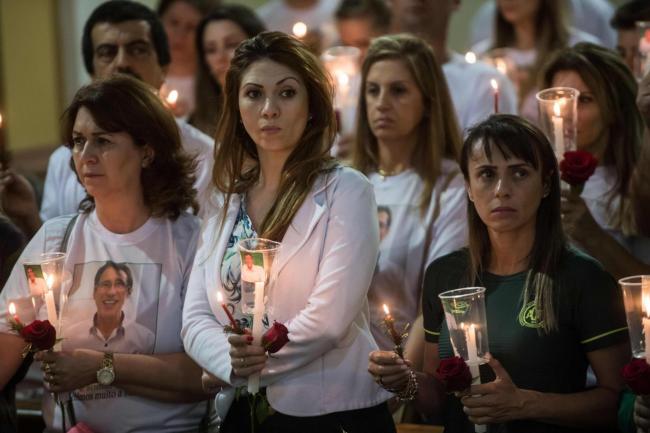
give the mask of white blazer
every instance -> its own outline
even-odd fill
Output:
[[[365,177],[353,169],[340,167],[327,174],[321,175],[295,216],[282,241],[282,248],[277,258],[278,274],[270,306],[274,309],[269,319],[284,323],[289,329],[289,343],[269,360],[261,376],[261,386],[267,386],[267,399],[276,411],[293,416],[314,416],[341,411],[372,407],[392,397],[378,386],[367,371],[369,353],[377,347],[369,329],[367,293],[378,257],[378,223],[373,188]],[[232,196],[223,228],[219,230],[222,220],[221,209],[205,223],[184,304],[182,336],[187,353],[207,371],[235,387],[245,385],[246,381],[233,375],[229,347],[222,325],[229,321],[216,299],[217,290],[222,290],[220,274],[222,260],[240,205],[240,197]],[[224,417],[235,393],[233,388],[226,388],[217,398],[217,406],[220,416]]]

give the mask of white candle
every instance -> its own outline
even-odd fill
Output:
[[[54,281],[53,276],[49,275],[45,275],[46,285],[47,287],[44,294],[47,312],[48,321],[56,330],[58,325],[58,321],[55,302],[54,299],[54,294],[52,288]]]
[[[564,140],[564,135],[563,120],[561,116],[560,103],[556,101],[553,106],[553,114],[552,119],[554,135],[555,146],[556,154],[560,156],[564,154],[565,149]]]
[[[252,328],[253,344],[261,345],[261,340],[264,330],[263,326],[264,306],[264,282],[255,282],[255,299],[254,297],[255,304],[253,310],[253,323]],[[248,392],[254,394],[259,391],[260,381],[260,375],[258,373],[249,376],[248,383]]]
[[[478,349],[476,342],[476,328],[474,324],[471,324],[466,330],[466,336],[468,352],[468,363],[472,377],[472,385],[476,385],[481,383],[479,365]],[[475,433],[485,433],[488,428],[484,425],[475,424]]]

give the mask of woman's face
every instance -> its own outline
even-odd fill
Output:
[[[220,20],[216,21],[211,21],[205,28],[203,34],[203,43],[205,55],[204,61],[208,65],[210,72],[213,77],[219,84],[223,88],[225,84],[226,73],[229,68],[232,57],[237,46],[248,37],[241,27],[231,20]]]
[[[412,139],[417,133],[417,127],[422,119],[424,111],[424,104],[422,94],[410,71],[401,60],[382,60],[373,64],[369,69],[366,81],[365,93],[367,112],[367,120],[373,134],[379,141],[388,140],[392,141]]]
[[[591,89],[586,85],[579,74],[572,70],[558,71],[553,78],[552,87],[571,87],[577,89],[580,93],[578,101],[577,138],[577,149],[588,151],[595,155],[602,154],[605,134],[605,126],[604,126],[600,108]]]
[[[305,129],[309,114],[309,103],[307,90],[302,78],[297,72],[282,64],[266,59],[253,62],[243,73],[239,91],[238,102],[242,122],[247,132],[256,145],[260,154],[268,152],[288,154],[296,147]]]
[[[491,162],[485,154],[482,141],[478,141],[473,145],[468,164],[469,182],[466,186],[469,198],[473,203],[482,221],[487,227],[489,232],[499,233],[512,232],[520,232],[535,229],[536,217],[541,200],[546,195],[540,171],[535,169],[531,164],[518,158],[512,157],[506,160],[496,146],[492,146]]]
[[[498,7],[501,14],[506,21],[513,24],[534,19],[540,7],[542,0],[497,0]]]
[[[140,175],[143,166],[147,166],[152,161],[153,151],[149,146],[136,146],[131,136],[125,132],[106,132],[96,124],[90,111],[86,107],[81,107],[78,112],[73,126],[72,137],[72,152],[75,168],[81,182],[89,194],[94,197],[97,204],[111,198],[119,200],[125,195],[142,190]]]
[[[161,18],[168,39],[172,62],[194,66],[196,59],[195,36],[196,30],[201,18],[201,13],[192,5],[182,0],[178,0],[169,6]]]

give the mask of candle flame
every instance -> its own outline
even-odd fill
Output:
[[[503,59],[499,58],[498,58],[493,62],[495,62],[495,66],[497,70],[501,73],[505,75],[507,75],[507,67],[506,63]]]
[[[224,302],[223,301],[223,296],[221,292],[219,290],[217,293],[217,301],[220,303]]]
[[[643,295],[642,303],[643,309],[646,314],[646,315],[650,315],[650,295]]]
[[[477,59],[477,57],[475,53],[471,51],[470,51],[466,53],[465,58],[466,62],[472,64],[476,63]]]
[[[490,82],[491,86],[495,92],[498,91],[499,85],[498,87],[498,83],[495,79],[491,79]]]
[[[346,86],[349,82],[349,78],[348,74],[345,73],[340,71],[336,71],[335,74],[337,81],[340,86]]]
[[[177,102],[179,95],[178,91],[176,90],[171,90],[168,95],[166,99],[168,103],[173,105],[174,104]]]
[[[386,315],[390,315],[390,312],[388,306],[385,304],[383,304],[383,309]]]
[[[51,290],[53,285],[54,285],[54,276],[45,274],[46,284],[49,290]]]
[[[297,22],[293,25],[292,29],[293,35],[299,38],[300,38],[304,37],[307,33],[308,29],[305,23],[301,22]]]
[[[34,309],[35,307],[35,300],[32,296],[31,300],[33,307]]]
[[[9,311],[12,316],[16,314],[16,308],[14,303],[12,301],[9,305]]]
[[[3,118],[1,112],[0,114],[0,129],[2,126],[3,122]]]
[[[553,106],[553,112],[556,117],[560,117],[561,115],[560,103],[557,101],[556,101]]]

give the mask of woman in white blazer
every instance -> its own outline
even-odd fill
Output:
[[[318,60],[297,40],[278,32],[265,32],[239,45],[226,79],[225,107],[217,127],[216,141],[222,144],[215,150],[214,182],[218,191],[219,211],[206,223],[186,294],[182,335],[187,352],[222,389],[215,400],[224,432],[246,432],[254,427],[257,432],[387,432],[396,431],[385,403],[390,396],[367,375],[367,355],[376,345],[369,330],[367,292],[378,256],[378,226],[372,185],[358,172],[338,166],[328,155],[335,129],[329,82]],[[249,336],[227,335],[222,328],[229,322],[216,297],[218,290],[226,294],[226,305],[242,325],[249,326],[249,319],[241,313],[237,240],[259,236],[283,242],[276,264],[278,273],[273,296],[269,301],[268,322],[278,321],[288,326],[290,342],[270,359],[261,347],[249,344]],[[261,371],[261,395],[265,395],[274,413],[261,423],[250,420],[249,398],[234,398],[237,387],[245,387],[248,376]]]

